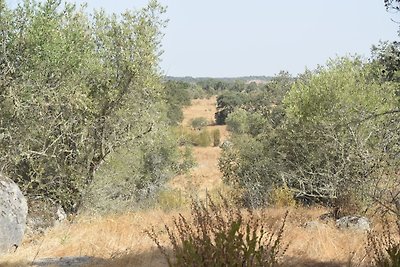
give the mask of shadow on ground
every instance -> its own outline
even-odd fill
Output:
[[[51,258],[40,259],[33,262],[0,263],[0,267],[25,267],[29,266],[44,267],[92,267],[97,266],[114,267],[131,266],[138,267],[142,266],[151,267],[163,267],[169,265],[157,249],[153,251],[138,254],[128,253],[124,255],[118,255],[110,259],[105,259],[83,256],[85,257],[73,257]],[[298,258],[290,257],[286,257],[285,262],[279,266],[286,267],[338,267],[349,266],[349,262],[323,262],[311,259]]]
[[[128,251],[121,253],[117,253],[108,259],[85,256],[69,257],[62,257],[42,258],[31,261],[3,262],[0,261],[0,267],[73,267],[88,267],[101,266],[118,267],[133,266],[138,267],[145,266],[163,267],[168,265],[166,261],[159,251],[154,249],[154,250],[142,253],[132,253]]]

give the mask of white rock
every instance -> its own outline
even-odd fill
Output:
[[[371,224],[369,220],[365,217],[359,216],[346,216],[336,220],[336,227],[340,228],[341,229],[351,229],[355,230],[366,231],[370,230],[371,226]]]
[[[10,179],[1,174],[0,175],[0,254],[9,252],[15,250],[21,243],[23,238],[26,225],[26,220],[28,209],[26,198],[23,195],[17,184]]]

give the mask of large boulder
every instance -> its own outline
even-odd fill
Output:
[[[1,174],[0,175],[0,254],[9,252],[16,249],[21,243],[23,238],[26,225],[26,220],[28,209],[27,202],[17,184],[10,179]]]

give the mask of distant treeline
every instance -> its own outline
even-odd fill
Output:
[[[271,76],[253,76],[231,77],[223,77],[219,78],[205,77],[196,77],[188,76],[182,77],[166,76],[165,79],[171,81],[178,81],[190,83],[216,82],[233,83],[240,81],[238,82],[250,83],[256,81],[263,82],[267,82],[271,81],[273,77]]]

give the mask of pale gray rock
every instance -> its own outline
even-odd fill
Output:
[[[335,221],[337,222],[336,223],[336,227],[340,229],[349,229],[363,231],[367,231],[371,229],[371,224],[369,220],[365,217],[359,216],[345,216]]]
[[[21,243],[23,238],[26,225],[26,220],[28,209],[26,198],[25,198],[17,184],[10,179],[1,174],[0,175],[0,254],[15,251]]]

